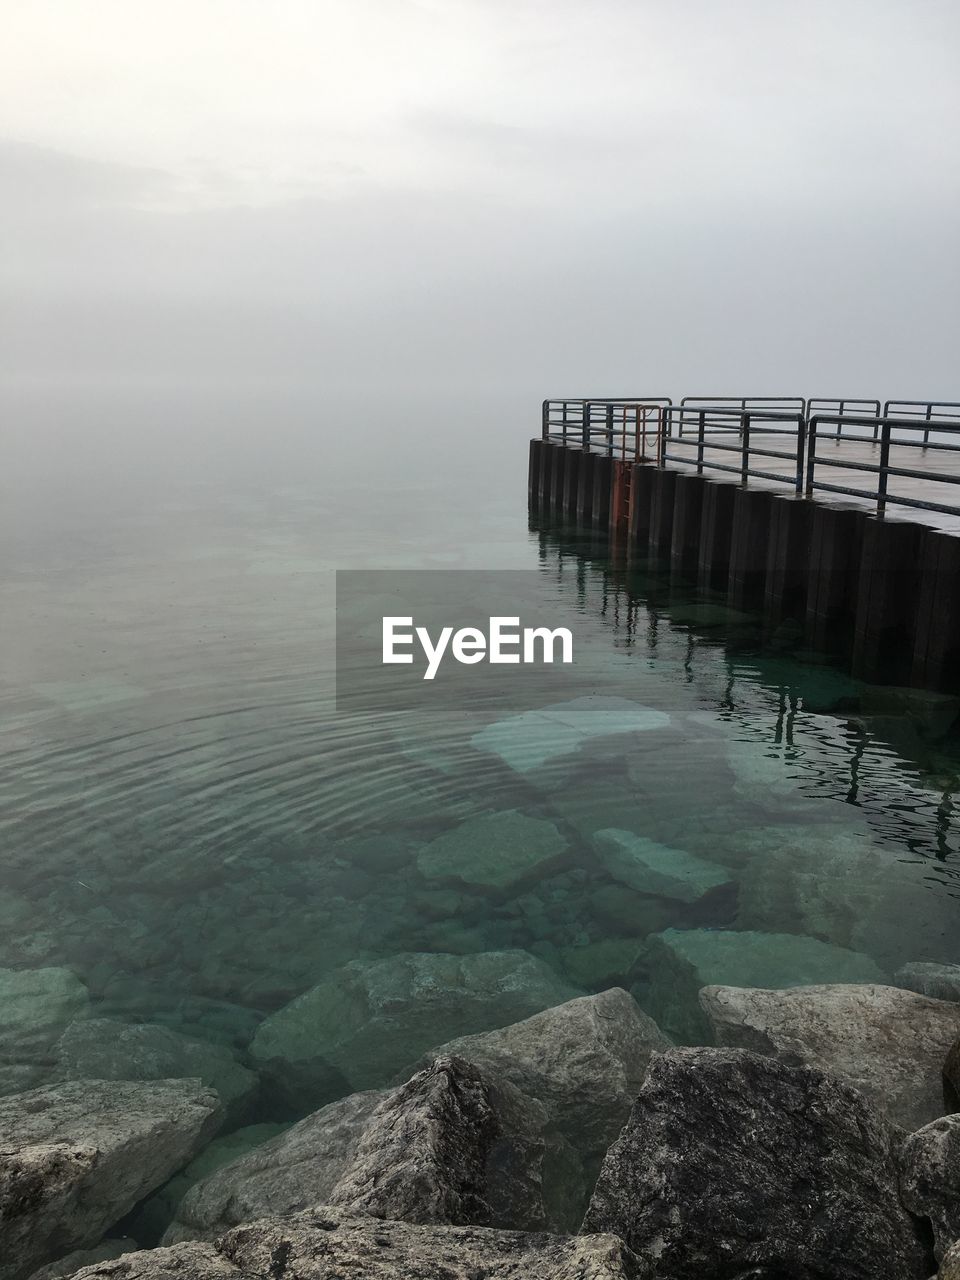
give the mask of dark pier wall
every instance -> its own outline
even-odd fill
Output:
[[[671,573],[696,579],[702,589],[721,594],[736,608],[760,609],[769,630],[789,624],[814,648],[846,657],[854,673],[868,680],[960,693],[960,539],[908,521],[876,518],[869,510],[832,504],[650,464],[634,466],[627,485],[614,483],[616,463],[606,456],[535,439],[530,445],[529,492],[531,504],[607,530],[621,550],[652,556],[670,565]],[[621,492],[629,496],[629,510],[613,509]]]

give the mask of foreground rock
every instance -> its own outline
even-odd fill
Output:
[[[957,1241],[944,1255],[938,1275],[938,1280],[960,1280],[960,1241]]]
[[[286,1105],[301,1112],[353,1091],[382,1086],[429,1049],[452,1038],[513,1022],[581,994],[528,952],[517,950],[460,956],[431,953],[404,953],[376,962],[353,962],[329,973],[322,982],[262,1022],[250,1047],[250,1057]]]
[[[90,1250],[78,1250],[40,1268],[31,1274],[28,1280],[63,1280],[83,1268],[102,1262],[115,1260],[125,1254],[138,1251],[139,1247],[133,1239],[120,1238],[105,1241]]]
[[[718,1045],[742,1048],[830,1071],[857,1088],[894,1122],[911,1132],[947,1111],[941,1069],[950,1047],[960,1034],[960,1005],[929,999],[909,991],[881,985],[824,985],[780,991],[711,986],[701,993],[700,1001]]]
[[[897,1132],[857,1091],[821,1072],[736,1050],[682,1049],[654,1057],[626,1129],[606,1156],[583,1230],[618,1234],[635,1253],[655,1261],[658,1280],[705,1280],[709,1277],[828,1277],[832,1280],[927,1280],[934,1266],[916,1225],[898,1200]]]
[[[395,1090],[354,1095],[319,1111],[276,1139],[212,1175],[185,1195],[176,1221],[164,1237],[166,1244],[189,1238],[213,1238],[228,1227],[268,1215],[289,1215],[309,1206],[326,1203],[347,1212],[418,1223],[489,1225],[530,1229],[574,1227],[581,1193],[579,1164],[563,1139],[552,1133],[545,1109],[504,1079],[495,1080],[461,1058],[443,1056]]]
[[[221,1117],[218,1097],[195,1080],[146,1083],[88,1081],[59,1084],[0,1099],[0,1278],[14,1280],[71,1251],[91,1247],[142,1198],[185,1164],[210,1139]]]
[[[912,1213],[929,1219],[934,1233],[936,1256],[940,1259],[952,1243],[960,1238],[960,1116],[953,1115],[941,1118],[910,1135],[901,1151],[901,1195],[903,1203]]]
[[[613,1236],[564,1237],[473,1228],[420,1226],[345,1215],[332,1208],[319,1208],[282,1221],[265,1220],[237,1228],[213,1244],[185,1244],[127,1255],[118,1262],[90,1267],[76,1273],[75,1280],[368,1280],[652,1280],[652,1270]]]
[[[947,1105],[946,1110],[960,1111],[960,1037],[951,1047],[943,1067],[943,1080],[945,1101]]]
[[[125,1255],[117,1261],[95,1264],[74,1272],[72,1276],[86,1280],[184,1280],[264,1280],[264,1272],[257,1276],[242,1271],[224,1258],[210,1245],[186,1243],[170,1248],[141,1251]]]
[[[960,965],[944,964],[929,962],[913,962],[902,967],[894,976],[894,984],[932,998],[960,1003]]]
[[[702,1044],[710,1040],[710,1030],[697,998],[702,987],[714,985],[787,988],[805,984],[835,982],[883,983],[884,976],[870,957],[800,935],[703,929],[669,929],[648,939],[649,988],[641,1003],[670,1037],[683,1043]]]
[[[726,869],[679,849],[670,848],[627,830],[609,828],[594,832],[592,843],[598,859],[612,878],[637,891],[686,903],[696,902],[711,892],[731,885],[731,877]]]
[[[85,1015],[88,1009],[87,989],[70,970],[63,968],[43,968],[30,970],[0,969],[0,1093],[22,1092],[41,1082],[50,1063],[51,1047],[71,1020]]]
[[[561,869],[569,852],[567,842],[552,823],[513,811],[505,811],[471,819],[437,837],[417,856],[418,871],[430,882],[466,887],[483,892],[504,893],[532,883]]]
[[[126,1024],[109,1019],[91,1018],[72,1023],[57,1042],[56,1050],[59,1061],[58,1075],[68,1079],[126,1080],[151,1080],[181,1078],[197,1078],[218,1093],[224,1109],[226,1124],[232,1126],[242,1123],[256,1096],[259,1083],[255,1074],[241,1065],[228,1047],[211,1042],[192,1039],[165,1027],[151,1024]]]
[[[629,1117],[630,1109],[646,1073],[651,1054],[671,1046],[652,1018],[643,1013],[630,995],[621,989],[612,989],[593,996],[578,998],[506,1027],[450,1041],[435,1050],[437,1054],[458,1054],[544,1104],[550,1119],[590,1167],[598,1163]]]

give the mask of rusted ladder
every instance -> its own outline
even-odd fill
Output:
[[[610,517],[611,530],[625,533],[630,525],[634,493],[633,479],[635,465],[658,461],[661,445],[662,423],[662,409],[659,405],[635,404],[622,406],[620,457],[613,460]],[[628,424],[631,413],[633,417],[632,450],[628,444]]]

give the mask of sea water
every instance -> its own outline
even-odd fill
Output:
[[[82,1009],[20,1006],[3,1031],[1,1086],[8,1092],[54,1081],[70,1069],[59,1039],[72,1016],[163,1026],[244,1055],[262,1023],[303,993],[391,957],[524,953],[535,962],[540,1002],[622,985],[678,1040],[699,1039],[696,987],[710,981],[757,985],[891,979],[911,961],[960,962],[960,834],[954,809],[960,754],[953,704],[868,687],[804,645],[800,630],[765,631],[761,621],[670,577],[663,567],[526,508],[527,443],[537,415],[515,406],[388,402],[375,412],[277,395],[151,399],[138,392],[125,399],[26,398],[3,445],[0,581],[0,969],[68,971],[87,991]],[[532,670],[463,704],[336,709],[334,577],[336,569],[528,571],[556,623],[576,628],[577,660],[562,673]],[[309,1107],[267,1090],[246,1119],[289,1121]],[[383,1083],[396,1063],[387,1049],[363,1077]],[[480,1031],[498,1016],[488,1001],[471,1027]]]

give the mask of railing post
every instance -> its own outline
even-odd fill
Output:
[[[742,411],[741,416],[741,482],[747,484],[749,473],[750,431],[751,414]]]
[[[811,497],[813,493],[816,451],[817,419],[815,415],[810,420],[808,428],[807,439],[806,484],[806,497]]]
[[[549,433],[549,421],[550,403],[547,399],[542,402],[542,440],[547,441]]]
[[[611,459],[614,453],[613,440],[614,407],[612,403],[607,403],[606,408],[605,419],[608,450],[608,455]]]
[[[566,447],[567,443],[567,425],[568,417],[567,402],[565,399],[562,403],[562,438],[563,446]]]
[[[796,482],[796,492],[799,497],[803,493],[803,488],[805,448],[806,426],[805,415],[801,412],[798,416],[797,449]]]
[[[929,426],[932,416],[932,403],[928,403],[926,406],[925,421],[927,424],[924,431],[923,440],[924,447],[928,446],[930,430]]]
[[[879,476],[877,502],[877,518],[883,518],[885,514],[888,478],[889,457],[891,438],[891,427],[889,421],[884,421],[882,427],[879,466]]]
[[[584,453],[589,452],[590,448],[591,420],[591,403],[585,400],[582,404],[582,449]]]
[[[697,474],[703,474],[703,464],[705,433],[705,410],[701,409],[698,415],[698,437],[697,460]]]

